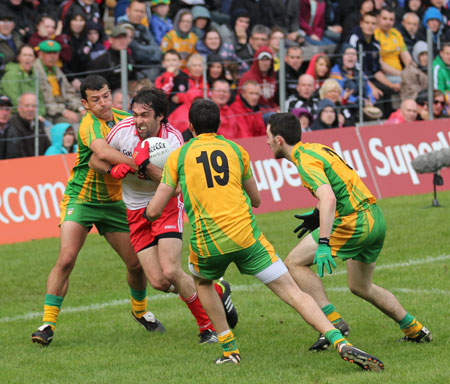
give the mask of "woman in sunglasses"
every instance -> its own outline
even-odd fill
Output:
[[[448,107],[445,94],[439,90],[433,90],[433,102],[432,106],[433,112],[433,119],[445,118],[449,117],[448,111]],[[429,120],[428,111],[428,104],[425,98],[423,100],[423,107],[418,100],[419,107],[417,120]]]

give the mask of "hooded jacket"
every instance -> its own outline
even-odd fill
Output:
[[[276,84],[276,79],[275,72],[273,68],[273,54],[269,47],[262,47],[256,51],[253,57],[253,62],[251,66],[249,71],[245,72],[242,76],[239,82],[238,88],[241,89],[243,83],[249,80],[253,80],[259,83],[261,87],[261,95],[258,104],[264,107],[274,108],[278,108],[278,105],[275,100]],[[258,64],[258,60],[257,58],[261,52],[268,52],[272,57],[271,61],[272,65],[267,74],[263,74],[260,70]]]
[[[198,38],[194,32],[190,31],[186,33],[181,32],[179,28],[179,22],[182,15],[190,11],[186,8],[181,8],[177,13],[174,19],[173,24],[173,29],[168,32],[162,39],[161,44],[161,49],[163,53],[167,52],[168,50],[173,49],[177,51],[180,55],[182,60],[183,68],[186,64],[189,54],[196,53],[196,45]]]
[[[210,28],[212,25],[211,16],[210,12],[205,6],[199,5],[194,5],[196,6],[192,7],[191,11],[193,18],[193,26],[192,30],[196,35],[199,39],[202,39],[204,35],[206,30]],[[203,18],[207,20],[207,22],[206,26],[202,29],[198,28],[195,25],[195,21],[199,18]],[[215,22],[213,27],[217,26]]]
[[[71,128],[71,125],[67,123],[60,123],[55,125],[50,129],[51,141],[51,146],[47,148],[44,154],[45,156],[51,155],[55,155],[62,154],[73,153],[77,151],[77,144],[74,144],[70,152],[63,146],[63,137],[68,129]]]
[[[315,119],[311,128],[313,130],[329,129],[334,128],[338,128],[339,125],[338,120],[338,114],[336,106],[331,100],[327,99],[323,99],[319,102],[318,107],[317,118]],[[331,124],[326,124],[321,120],[321,116],[323,112],[326,107],[331,107],[335,110],[336,117],[333,123]]]
[[[433,44],[434,56],[437,56],[441,46],[441,41],[448,41],[450,37],[449,34],[450,30],[446,30],[444,27],[444,21],[441,12],[435,7],[429,7],[425,12],[422,21],[422,27],[418,33],[418,39],[420,40],[427,41],[427,34],[428,26],[427,24],[430,19],[435,19],[440,22],[440,26],[437,32],[432,34],[433,40]]]
[[[420,91],[427,89],[428,81],[427,66],[423,67],[419,66],[419,57],[421,53],[428,51],[428,45],[423,41],[418,41],[414,46],[412,56],[413,60],[407,65],[401,73],[401,82],[400,95],[402,100],[409,99],[415,100]]]
[[[329,68],[328,73],[324,78],[318,78],[316,72],[315,68],[317,60],[321,57],[327,55],[324,53],[320,53],[313,55],[309,63],[305,73],[310,75],[314,78],[315,88],[316,89],[320,88],[323,83],[329,76],[331,68]]]

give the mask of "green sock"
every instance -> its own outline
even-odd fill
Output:
[[[414,316],[413,316],[408,313],[406,313],[405,317],[401,320],[398,323],[401,329],[405,329],[408,328],[413,321],[414,320]]]
[[[336,348],[336,345],[340,343],[349,344],[349,343],[342,334],[340,330],[336,329],[333,329],[325,333],[325,336],[328,341]]]
[[[133,290],[135,289],[130,288],[131,298],[131,303],[132,309],[134,313],[138,318],[142,317],[142,315],[146,313],[147,309],[146,289],[142,290]]]
[[[334,311],[335,311],[335,308],[333,304],[329,304],[321,308],[323,312],[326,316],[330,314]]]
[[[46,294],[45,297],[43,323],[51,326],[53,330],[54,330],[61,306],[63,302],[64,298],[62,297],[50,294]]]
[[[327,317],[330,322],[334,325],[338,324],[341,320],[342,319],[341,316],[336,310],[333,304],[329,304],[321,308],[323,312]]]

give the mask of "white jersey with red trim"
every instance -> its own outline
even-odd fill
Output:
[[[148,203],[155,194],[158,184],[150,180],[145,180],[140,178],[135,174],[129,173],[122,181],[122,194],[123,200],[128,209],[134,210],[146,207]],[[133,117],[129,117],[118,123],[110,132],[106,138],[107,142],[114,148],[118,150],[122,153],[131,158],[135,147],[141,140],[136,130]],[[172,150],[172,151],[182,146],[184,143],[181,133],[175,128],[168,123],[161,123],[161,127],[158,134],[159,137],[167,140]]]

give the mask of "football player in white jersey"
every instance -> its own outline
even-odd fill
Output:
[[[107,141],[111,146],[127,156],[134,157],[139,169],[137,173],[126,164],[119,164],[122,178],[122,190],[123,200],[127,208],[127,217],[129,224],[131,241],[152,288],[167,292],[176,292],[189,308],[196,320],[200,331],[200,344],[217,342],[217,336],[211,323],[199,300],[192,277],[184,272],[181,265],[183,218],[183,204],[181,195],[173,196],[159,219],[151,223],[144,216],[145,208],[155,193],[163,171],[149,161],[148,142],[141,146],[142,141],[151,137],[159,137],[165,139],[173,151],[184,144],[181,133],[167,122],[168,100],[163,92],[153,89],[141,89],[131,101],[132,117],[124,119],[111,130],[107,137]],[[234,327],[237,322],[237,312],[231,301],[229,282],[223,281],[215,285],[217,293],[222,298],[230,327]],[[94,156],[90,160],[90,166],[99,172],[107,172],[112,166]]]

